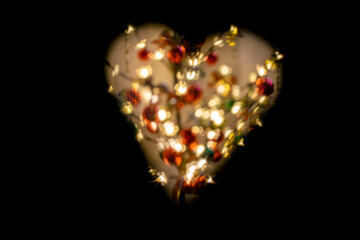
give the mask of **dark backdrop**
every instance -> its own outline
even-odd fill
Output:
[[[310,122],[316,109],[312,104],[314,97],[310,82],[312,68],[310,55],[320,41],[314,34],[321,32],[321,26],[312,18],[318,10],[301,6],[286,6],[280,9],[275,3],[253,6],[211,5],[207,2],[204,8],[199,5],[189,5],[156,3],[156,8],[141,3],[132,6],[112,5],[98,5],[72,12],[71,17],[75,19],[66,39],[78,54],[68,57],[80,56],[81,59],[73,61],[76,77],[65,80],[70,86],[76,88],[75,96],[77,101],[72,104],[71,121],[72,130],[65,145],[70,150],[68,156],[60,165],[67,167],[65,181],[63,200],[73,219],[87,219],[92,222],[118,225],[120,220],[138,224],[156,223],[159,219],[168,223],[175,219],[188,219],[190,225],[200,222],[207,222],[216,225],[232,215],[240,221],[260,218],[270,223],[276,219],[289,227],[296,227],[290,222],[301,217],[313,222],[320,215],[323,204],[320,196],[325,184],[317,175],[321,164],[316,161],[317,153],[312,151],[318,139],[310,134],[317,126]],[[161,187],[149,182],[151,178],[147,172],[147,164],[128,126],[120,113],[115,99],[107,93],[108,86],[105,79],[103,61],[109,43],[124,30],[128,23],[135,25],[147,22],[157,22],[166,24],[178,31],[191,41],[197,41],[211,33],[226,29],[232,24],[253,31],[266,39],[275,47],[285,54],[284,62],[283,87],[276,104],[264,119],[264,127],[255,129],[246,139],[246,147],[238,149],[225,169],[215,177],[217,184],[207,190],[202,198],[197,204],[190,206],[175,206],[163,195]]]

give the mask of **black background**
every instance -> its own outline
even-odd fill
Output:
[[[320,54],[318,46],[322,43],[323,34],[328,28],[326,23],[316,20],[317,9],[313,7],[292,5],[279,7],[276,3],[232,6],[221,3],[188,4],[158,2],[141,4],[93,5],[70,11],[62,16],[67,22],[63,41],[71,47],[72,54],[68,55],[72,74],[62,81],[68,87],[70,103],[65,116],[60,116],[65,126],[57,126],[66,136],[60,147],[59,158],[54,165],[54,172],[61,172],[55,188],[54,207],[65,213],[66,221],[85,222],[95,225],[119,226],[121,221],[139,226],[153,225],[160,226],[165,224],[175,228],[183,228],[201,223],[208,226],[215,226],[229,222],[248,222],[261,220],[269,224],[276,224],[289,228],[298,228],[296,221],[302,220],[315,223],[326,214],[327,201],[323,197],[329,186],[323,175],[326,165],[319,157],[319,123],[316,116],[320,113],[317,107],[316,78],[311,74],[316,67],[313,63]],[[227,166],[215,178],[217,184],[207,189],[203,196],[196,204],[189,206],[177,206],[171,203],[163,193],[161,187],[151,182],[147,164],[131,131],[119,111],[116,101],[107,91],[103,60],[108,46],[117,35],[123,32],[128,23],[137,25],[149,22],[163,23],[175,29],[191,41],[201,40],[209,34],[229,28],[230,24],[245,28],[263,37],[285,54],[283,65],[283,87],[276,104],[263,120],[264,127],[255,129],[245,140],[247,147],[238,149]]]

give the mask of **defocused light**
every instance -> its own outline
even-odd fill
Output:
[[[239,120],[236,125],[238,130],[240,131],[244,128],[245,124],[242,120]]]
[[[235,102],[231,109],[231,113],[235,115],[240,111],[241,107],[241,103],[239,102]]]
[[[139,43],[136,44],[135,49],[141,49],[145,48],[146,44],[146,39],[141,40]]]
[[[231,88],[233,98],[236,100],[239,100],[240,99],[241,89],[239,85],[233,84]]]
[[[175,91],[176,95],[180,96],[184,95],[187,91],[187,87],[186,82],[181,81],[177,83],[174,88],[175,88]]]
[[[135,30],[134,26],[130,24],[129,26],[128,24],[128,27],[125,31],[126,34],[129,34],[135,31]]]
[[[224,44],[223,40],[218,38],[219,37],[215,37],[214,40],[214,44],[213,45],[217,47],[223,47],[224,45]]]
[[[212,138],[213,140],[216,134],[215,132],[211,130],[211,131],[208,132],[207,137],[207,138],[211,140]]]
[[[249,81],[252,83],[256,82],[257,78],[257,74],[255,72],[251,72],[250,74],[249,72]]]
[[[230,28],[230,33],[233,35],[237,35],[238,33],[238,27],[234,25],[231,25]]]
[[[219,71],[222,75],[227,76],[225,75],[230,75],[232,72],[232,68],[226,65],[223,65],[219,66]]]
[[[121,111],[125,114],[127,115],[132,113],[133,111],[133,107],[131,103],[129,102],[125,102],[122,107]]]
[[[151,56],[154,60],[160,60],[164,58],[165,52],[164,50],[160,48],[161,49],[156,50]]]
[[[221,125],[223,123],[224,119],[224,118],[220,116],[218,117],[214,120],[214,124],[217,126]]]
[[[186,74],[186,79],[189,80],[197,80],[198,78],[199,72],[194,70],[190,71],[189,70]]]
[[[203,115],[204,109],[202,108],[200,108],[196,110],[195,113],[195,117],[199,118]]]
[[[196,151],[194,152],[196,152],[196,156],[198,157],[202,155],[201,154],[205,151],[205,146],[201,144],[196,147]]]
[[[159,99],[158,95],[152,95],[151,98],[151,102],[152,104],[156,104],[159,100]]]
[[[151,66],[147,65],[148,66],[143,66],[139,68],[136,70],[137,76],[141,79],[146,79],[151,76],[153,71],[152,70]]]
[[[256,68],[259,76],[261,77],[266,76],[267,72],[267,71],[264,65],[257,65]]]
[[[167,113],[166,110],[162,109],[161,108],[158,112],[158,117],[160,121],[164,121],[167,117]]]
[[[200,168],[204,167],[206,165],[207,161],[204,159],[200,159],[198,162],[197,167]]]
[[[194,57],[195,58],[189,58],[188,61],[189,66],[193,67],[197,67],[201,62],[198,58]]]
[[[168,121],[164,123],[164,127],[165,133],[167,136],[172,136],[175,132],[175,126],[173,122]]]
[[[108,93],[112,93],[114,90],[114,89],[112,85],[110,85],[108,89]]]
[[[120,71],[120,67],[119,64],[116,64],[113,68],[112,75],[113,77],[117,75]]]

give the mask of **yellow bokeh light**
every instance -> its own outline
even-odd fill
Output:
[[[175,90],[176,95],[180,96],[184,95],[187,91],[187,87],[186,82],[181,81],[177,83],[174,88]]]
[[[136,72],[137,76],[141,79],[146,79],[151,76],[153,71],[152,70],[151,66],[149,65],[145,66],[142,66],[137,69],[136,68]]]

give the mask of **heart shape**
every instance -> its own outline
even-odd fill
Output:
[[[214,183],[213,178],[218,170],[224,166],[237,146],[244,146],[244,137],[252,130],[254,125],[262,126],[261,119],[273,104],[279,92],[281,83],[281,60],[283,56],[262,39],[247,31],[241,31],[241,37],[237,27],[232,25],[229,31],[209,36],[205,42],[194,44],[187,42],[185,38],[163,25],[149,24],[135,28],[131,26],[112,43],[107,54],[105,73],[110,86],[109,90],[118,100],[121,110],[132,126],[149,165],[155,181],[163,185],[167,194],[175,203],[192,201],[206,185]]]

